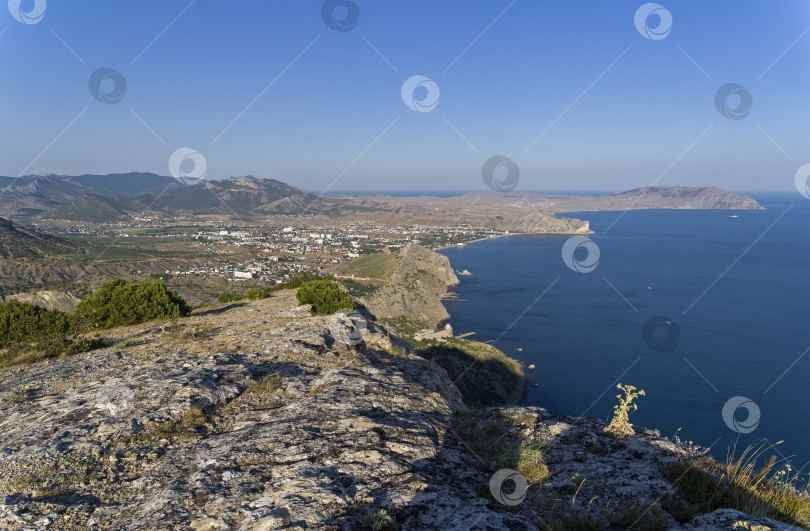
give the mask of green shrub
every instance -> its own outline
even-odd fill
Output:
[[[58,310],[47,310],[43,308],[12,299],[7,302],[0,304],[0,347],[5,347],[15,343],[28,343],[52,337],[63,337],[71,328],[70,316]]]
[[[105,340],[98,338],[93,338],[89,339],[84,339],[68,340],[64,347],[63,352],[66,354],[71,355],[85,352],[105,347],[106,345]]]
[[[253,288],[248,291],[247,298],[251,300],[263,299],[269,297],[269,293],[265,290],[260,288]]]
[[[806,529],[810,528],[810,485],[803,470],[794,470],[785,458],[778,460],[774,454],[767,461],[763,458],[780,443],[771,444],[766,441],[759,441],[745,448],[739,457],[735,456],[736,444],[730,450],[725,462],[718,462],[709,457],[686,458],[663,465],[662,471],[667,479],[677,488],[679,496],[664,498],[664,507],[677,520],[683,523],[691,521],[695,516],[713,511],[720,508],[732,508],[751,515],[770,518]]]
[[[381,509],[377,512],[370,512],[365,515],[362,520],[364,529],[367,529],[373,531],[395,531],[399,529],[396,519],[387,513],[386,509]]]
[[[224,291],[219,295],[218,300],[219,303],[228,303],[238,301],[244,297],[240,293],[233,291]]]
[[[119,278],[108,282],[93,296],[80,302],[74,314],[74,319],[84,327],[91,329],[106,329],[114,327],[135,324],[150,320],[183,317],[191,312],[190,306],[175,292],[168,289],[160,282],[127,282]]]
[[[312,304],[312,315],[326,315],[334,313],[339,310],[347,308],[353,310],[356,308],[349,295],[342,291],[335,281],[327,280],[314,280],[303,284],[297,291],[296,296],[300,305],[305,304]]]
[[[304,284],[316,280],[334,280],[334,277],[330,275],[326,275],[316,272],[301,272],[292,277],[286,282],[275,285],[268,290],[270,292],[286,289],[295,289],[299,288]]]
[[[57,310],[50,310],[13,300],[6,303],[0,303],[0,347],[4,350],[0,356],[0,366],[32,363],[43,359],[64,355],[71,355],[102,347],[105,342],[101,339],[72,339],[68,336],[75,337],[77,330],[74,323],[68,315]]]

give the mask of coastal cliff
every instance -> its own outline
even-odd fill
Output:
[[[603,522],[613,528],[677,529],[797,529],[774,521],[727,510],[714,511],[681,525],[671,514],[681,496],[666,467],[700,451],[687,445],[650,435],[636,435],[620,441],[604,432],[601,420],[560,417],[534,407],[499,407],[468,410],[463,394],[438,364],[414,355],[396,334],[371,320],[362,327],[362,343],[351,347],[343,342],[357,326],[340,316],[311,317],[308,305],[298,306],[293,290],[284,290],[264,299],[201,310],[176,323],[148,323],[109,331],[116,345],[73,356],[0,370],[0,529],[164,529],[345,530],[370,529],[373,516],[386,515],[400,530],[431,529],[571,529],[585,522]],[[526,454],[545,478],[530,485],[522,498],[506,507],[496,471],[520,466]]]
[[[451,266],[448,258],[416,244],[411,243],[392,253],[380,257],[388,260],[388,273],[379,278],[385,283],[366,296],[361,298],[362,302],[376,318],[382,321],[398,325],[397,329],[401,331],[413,331],[420,328],[433,329],[450,317],[440,299],[450,288],[459,284],[459,280]],[[372,255],[371,260],[377,259]]]

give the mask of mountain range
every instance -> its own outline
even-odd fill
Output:
[[[495,229],[522,232],[564,232],[587,231],[587,227],[572,227],[551,218],[552,214],[569,211],[642,209],[647,208],[739,209],[762,209],[752,198],[713,187],[688,187],[652,186],[598,197],[523,193],[474,192],[447,198],[440,197],[338,196],[312,193],[274,179],[260,179],[250,176],[207,181],[194,185],[183,184],[173,178],[149,173],[132,173],[69,176],[50,174],[25,176],[18,178],[0,177],[0,216],[100,223],[127,222],[143,215],[155,218],[170,219],[177,215],[203,215],[250,219],[292,215],[335,219],[370,220],[392,224],[411,223],[440,224],[452,221],[462,214],[473,223]]]

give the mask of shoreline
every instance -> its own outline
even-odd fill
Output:
[[[499,238],[512,236],[519,235],[527,235],[532,233],[513,232],[515,233],[508,233],[493,235],[483,238],[479,238],[474,240],[452,244],[434,248],[432,248],[432,251],[437,252],[442,250],[464,246],[474,243],[491,240]]]
[[[450,338],[481,345],[484,349],[489,348],[495,351],[505,358],[506,362],[513,366],[516,372],[518,380],[518,384],[513,393],[506,398],[506,402],[501,406],[519,406],[523,405],[527,395],[529,383],[527,374],[526,363],[520,360],[507,355],[504,351],[487,342],[479,341],[470,337],[464,337],[455,336],[455,330]],[[444,293],[437,298],[445,309],[449,318],[442,321],[436,326],[436,330],[445,325],[450,323],[452,316],[448,310],[445,302],[453,299],[446,299],[447,295],[451,293],[455,293],[455,289],[461,284],[460,278],[458,284],[446,287]],[[512,235],[514,234],[505,234],[501,235],[496,235],[486,238],[481,238],[468,243],[474,243]],[[442,249],[456,247],[455,245],[443,247]],[[476,335],[478,331],[473,331],[471,335]],[[437,248],[433,250],[437,253]]]
[[[565,232],[512,232],[501,234],[493,235],[483,238],[479,238],[474,240],[432,248],[431,249],[432,251],[437,252],[448,249],[464,246],[471,244],[505,237],[518,236],[561,236],[590,235],[596,234],[592,229],[587,233]]]

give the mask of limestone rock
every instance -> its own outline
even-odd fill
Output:
[[[413,355],[339,344],[352,320],[346,316],[312,317],[296,303],[293,291],[282,291],[270,298],[193,315],[177,326],[208,331],[191,340],[182,339],[182,328],[148,325],[119,330],[134,343],[123,351],[108,347],[69,358],[0,370],[0,463],[0,528],[5,529],[200,529],[352,529],[358,527],[364,514],[384,508],[406,529],[534,528],[527,518],[506,512],[479,496],[474,487],[487,478],[450,428],[453,411],[462,406],[460,394],[441,368]],[[362,333],[370,345],[399,340],[375,323]]]
[[[718,509],[716,511],[696,517],[691,524],[683,527],[684,530],[707,531],[722,531],[726,530],[747,531],[801,531],[801,528],[790,525],[767,518],[761,517],[753,517],[736,510],[730,509]]]

